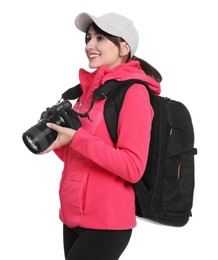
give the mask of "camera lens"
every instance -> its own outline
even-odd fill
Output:
[[[38,152],[39,148],[38,148],[34,139],[34,136],[31,136],[27,134],[25,136],[24,134],[25,142],[26,142],[29,147],[30,145],[30,148],[37,152]]]
[[[62,117],[56,114],[53,114],[49,116],[49,117],[42,120],[34,126],[29,129],[24,133],[22,137],[25,144],[30,151],[36,154],[38,154],[42,152],[48,148],[53,142],[56,138],[58,133],[54,130],[49,128],[46,124],[49,122],[62,126],[66,126],[65,122]]]

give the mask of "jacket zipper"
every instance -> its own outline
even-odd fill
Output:
[[[78,107],[77,112],[78,113],[79,113],[82,106],[82,105],[81,101]]]

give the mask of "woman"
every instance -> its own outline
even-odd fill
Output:
[[[77,131],[69,128],[65,128],[49,123],[48,126],[58,132],[58,137],[44,153],[54,150],[57,155],[64,163],[64,167],[60,187],[60,218],[64,225],[64,241],[65,259],[70,260],[99,260],[113,260],[118,259],[125,249],[131,237],[132,229],[136,226],[135,207],[135,197],[132,184],[137,182],[142,176],[146,164],[149,146],[151,125],[153,115],[153,111],[149,101],[149,96],[145,87],[140,84],[135,84],[127,91],[119,117],[118,128],[118,140],[115,148],[108,132],[104,119],[103,111],[105,100],[97,100],[89,113],[89,117],[81,118],[82,126]],[[131,20],[118,14],[112,13],[106,14],[100,17],[96,17],[86,13],[81,13],[76,17],[75,22],[76,27],[85,33],[86,44],[85,49],[90,68],[95,69],[92,73],[80,68],[79,75],[80,83],[83,90],[83,94],[75,105],[73,109],[84,114],[89,108],[94,90],[107,81],[113,79],[121,81],[134,78],[146,81],[154,92],[159,95],[161,76],[154,68],[144,61],[134,57],[138,44],[138,34]]]

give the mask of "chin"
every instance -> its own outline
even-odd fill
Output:
[[[103,65],[101,64],[96,63],[98,62],[89,62],[89,68],[94,69],[96,69],[100,67],[101,66]]]

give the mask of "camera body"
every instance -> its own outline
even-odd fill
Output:
[[[76,112],[72,109],[72,105],[67,99],[49,108],[41,114],[41,118],[37,124],[33,126],[23,133],[22,138],[25,144],[30,151],[36,154],[40,153],[47,149],[55,140],[58,134],[55,130],[51,129],[47,126],[47,123],[53,123],[59,125],[63,127],[68,127],[76,130],[81,127],[81,123]]]

